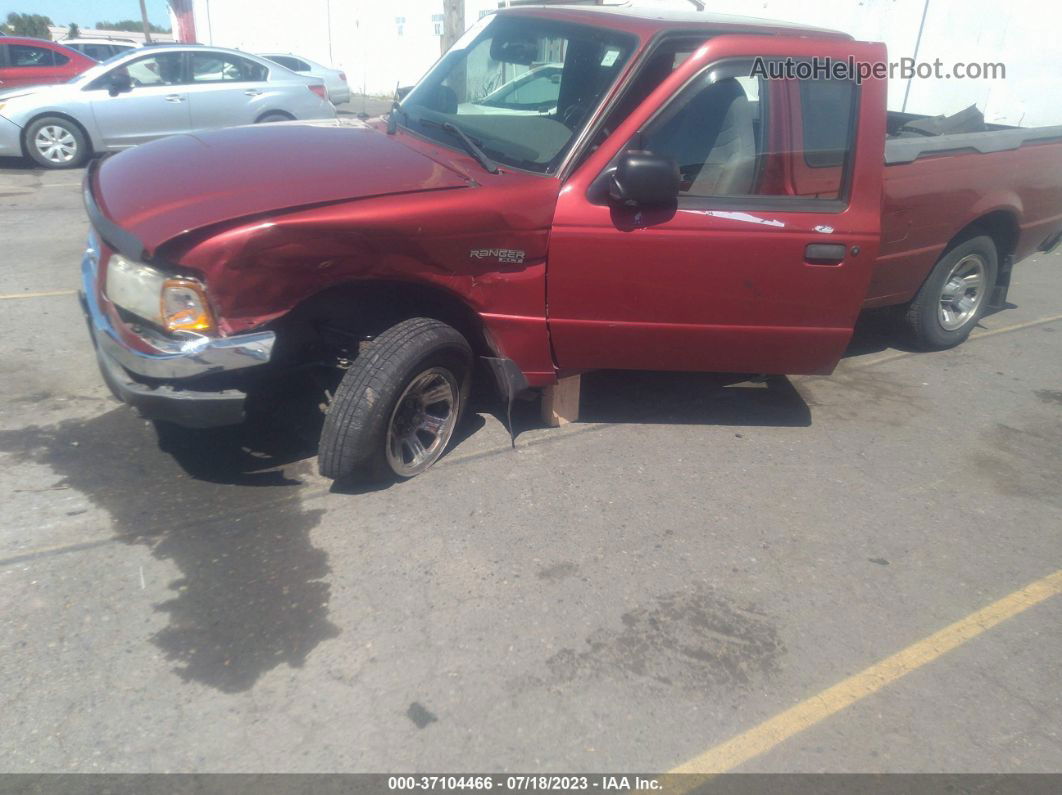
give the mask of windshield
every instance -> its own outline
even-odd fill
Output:
[[[634,37],[611,31],[531,17],[490,14],[470,29],[402,101],[396,121],[422,135],[452,147],[460,146],[452,133],[440,126],[448,122],[462,129],[488,156],[505,165],[546,174],[555,168],[626,64],[636,44]]]

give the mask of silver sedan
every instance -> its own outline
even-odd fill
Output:
[[[210,47],[177,45],[141,48],[126,54],[117,55],[64,84],[0,92],[0,156],[28,156],[44,168],[70,168],[82,164],[91,154],[120,150],[168,135],[255,123],[302,119],[330,119],[337,115],[321,80],[296,74],[276,63],[242,52]]]
[[[351,100],[351,91],[345,72],[320,64],[302,56],[280,53],[260,53],[261,57],[279,64],[299,74],[320,78],[325,84],[330,99],[336,106]]]

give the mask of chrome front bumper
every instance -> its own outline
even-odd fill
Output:
[[[136,335],[151,352],[134,349],[125,344],[107,316],[102,310],[97,299],[98,250],[89,245],[82,260],[82,300],[98,350],[133,374],[148,378],[166,380],[183,379],[266,364],[270,361],[275,340],[274,332],[268,331],[218,338],[189,333],[182,340],[175,340],[152,331],[142,331]]]

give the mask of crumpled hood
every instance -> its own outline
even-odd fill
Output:
[[[89,173],[91,192],[103,216],[139,240],[149,258],[160,245],[179,235],[214,224],[299,207],[408,192],[460,188],[471,184],[467,177],[367,125],[346,121],[322,123],[284,123],[235,128],[202,134],[176,135],[111,156]]]

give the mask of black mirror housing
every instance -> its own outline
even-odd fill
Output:
[[[653,154],[648,151],[634,150],[625,152],[621,157],[609,182],[609,198],[616,203],[629,206],[659,206],[673,203],[677,200],[680,184],[680,174],[677,164],[670,158]]]
[[[538,54],[538,42],[532,38],[521,37],[517,34],[511,38],[507,38],[503,35],[495,36],[492,40],[490,50],[490,58],[496,62],[530,66],[534,63]]]
[[[132,80],[128,75],[119,71],[114,72],[107,76],[107,89],[110,96],[114,97],[121,93],[124,93],[132,90]]]

